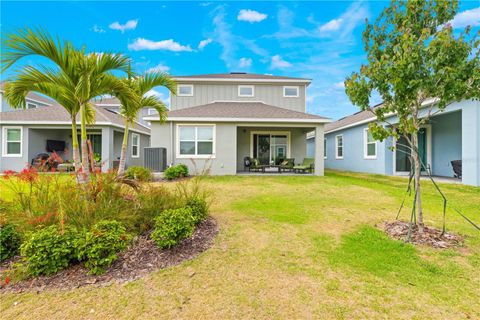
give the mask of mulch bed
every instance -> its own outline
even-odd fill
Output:
[[[424,232],[420,233],[418,230],[418,226],[414,225],[412,228],[410,239],[410,243],[417,245],[424,245],[436,248],[447,248],[461,246],[464,240],[462,236],[447,232],[442,235],[442,230],[432,227],[424,226]],[[409,227],[409,222],[401,221],[397,220],[392,222],[384,222],[383,229],[391,238],[404,241],[407,239]]]
[[[37,293],[47,289],[58,289],[67,290],[88,285],[101,286],[105,286],[114,283],[120,283],[132,281],[146,275],[151,272],[179,264],[185,260],[189,260],[194,258],[211,247],[218,232],[218,226],[216,220],[210,217],[207,220],[199,224],[191,237],[182,241],[174,247],[170,249],[160,250],[150,238],[148,234],[141,235],[136,238],[128,250],[119,254],[119,258],[107,269],[107,272],[101,275],[88,275],[86,270],[82,265],[78,264],[63,270],[51,276],[42,276],[7,285],[4,289],[0,289],[0,293],[13,292],[36,291]],[[0,264],[0,274],[11,264],[19,260],[18,256],[10,261]]]

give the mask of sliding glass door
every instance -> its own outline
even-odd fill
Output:
[[[253,133],[253,137],[252,141],[253,147],[253,157],[259,159],[261,164],[269,164],[274,163],[276,164],[280,161],[278,160],[287,158],[289,145],[289,138],[287,134],[282,134],[271,132],[273,133]]]

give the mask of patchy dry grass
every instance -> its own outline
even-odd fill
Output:
[[[196,259],[175,267],[153,273],[143,279],[122,285],[112,285],[104,288],[86,287],[70,291],[47,291],[39,294],[33,293],[2,295],[0,301],[2,319],[58,318],[73,319],[191,318],[228,319],[250,318],[263,319],[321,318],[330,319],[368,318],[373,319],[449,319],[480,318],[480,234],[452,210],[448,210],[448,230],[467,235],[466,248],[441,250],[413,246],[389,239],[373,226],[383,221],[394,219],[404,191],[406,180],[381,176],[328,172],[326,177],[287,176],[273,177],[210,177],[205,182],[213,190],[212,214],[219,222],[221,230],[214,246]],[[456,185],[441,185],[452,204],[476,221],[480,222],[480,189]],[[425,217],[428,224],[441,226],[442,202],[427,181],[424,188]],[[408,206],[402,214],[407,219]]]

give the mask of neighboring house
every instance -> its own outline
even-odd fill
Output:
[[[56,152],[65,160],[72,160],[72,137],[70,116],[64,108],[56,103],[38,95],[31,94],[27,95],[27,102],[33,99],[41,101],[49,101],[44,106],[30,109],[21,109],[0,113],[0,140],[2,145],[0,151],[0,171],[11,170],[19,171],[29,164],[38,154],[51,152],[53,150],[60,150]],[[92,145],[93,152],[101,155],[102,169],[107,170],[113,168],[113,162],[119,159],[122,145],[124,128],[124,118],[115,112],[95,106],[96,124],[88,126],[87,132]],[[143,149],[149,146],[150,140],[150,129],[136,122],[130,130],[127,158],[127,166],[138,165],[143,165]],[[78,130],[80,130],[79,120],[77,118]]]
[[[476,186],[480,186],[480,102],[471,100],[451,103],[442,113],[434,106],[432,111],[434,115],[419,133],[419,145],[422,161],[429,165],[434,176],[453,177],[454,172],[450,161],[462,160],[462,183]],[[368,124],[377,120],[371,111],[362,111],[326,125],[324,142],[325,150],[325,167],[331,169],[392,175],[408,175],[411,165],[408,156],[408,150],[400,145],[406,144],[404,137],[398,142],[388,139],[383,142],[375,141],[368,132]],[[308,152],[311,156],[314,151],[315,138],[310,136],[308,140]],[[386,120],[392,124],[398,122],[396,117],[390,117]],[[423,116],[431,108],[426,107],[422,112]],[[398,144],[394,152],[390,148]]]
[[[30,93],[26,98],[26,108],[28,109],[32,109],[40,107],[51,106],[54,102],[51,100],[34,93]],[[0,112],[5,112],[14,111],[15,109],[10,106],[4,97],[4,82],[0,82]]]
[[[160,123],[158,116],[149,116],[144,119],[151,122],[152,138],[152,147],[164,147],[167,151],[167,163],[172,164],[185,163],[192,171],[209,167],[212,175],[231,175],[245,170],[244,157],[258,158],[262,164],[268,164],[280,158],[295,158],[295,163],[301,163],[306,156],[306,133],[313,130],[319,141],[323,141],[324,124],[331,120],[320,116],[306,113],[306,90],[311,81],[307,79],[244,73],[228,73],[172,77],[178,82],[177,95],[171,95],[170,111],[166,123]],[[315,175],[323,175],[323,142],[316,147],[315,162]]]
[[[107,98],[103,98],[95,100],[95,105],[115,112],[120,114],[120,110],[121,104],[120,102],[117,98],[113,97],[105,97]],[[157,113],[155,109],[149,108],[142,108],[138,113],[137,117],[137,121],[141,124],[148,127],[150,126],[150,122],[144,120],[143,118],[149,115],[155,114]]]

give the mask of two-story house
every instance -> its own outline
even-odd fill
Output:
[[[306,134],[312,131],[319,142],[315,149],[315,175],[323,175],[323,146],[324,124],[331,120],[320,116],[306,113],[306,91],[311,79],[233,72],[225,74],[212,74],[174,77],[178,84],[177,95],[171,97],[170,109],[166,122],[161,123],[158,116],[149,116],[143,119],[151,122],[151,146],[167,148],[167,163],[172,164],[185,163],[192,171],[196,168],[200,170],[208,166],[212,175],[232,175],[244,170],[244,157],[258,158],[263,164],[269,164],[279,158],[294,158],[296,163],[301,163],[306,156]]]

